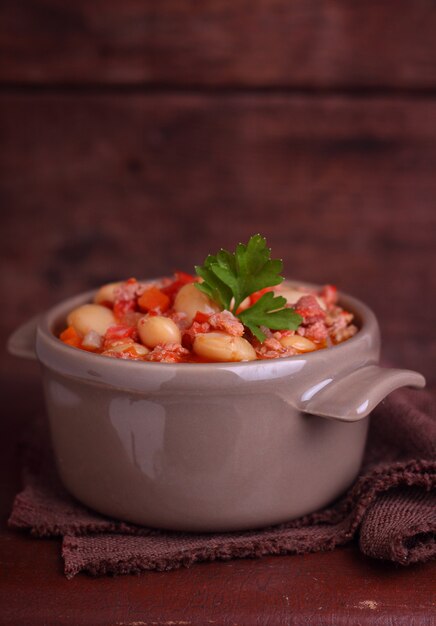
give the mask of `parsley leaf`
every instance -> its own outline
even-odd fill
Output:
[[[247,245],[239,243],[234,254],[222,249],[216,256],[210,255],[206,258],[203,266],[196,266],[196,273],[204,279],[203,283],[196,284],[198,288],[225,308],[235,312],[245,298],[255,292],[264,288],[280,284],[284,280],[280,273],[282,269],[282,261],[278,259],[274,260],[270,259],[270,251],[267,247],[265,238],[258,234],[251,237]]]
[[[245,298],[262,289],[280,284],[284,280],[280,274],[282,270],[282,261],[278,259],[271,259],[265,238],[258,234],[251,237],[247,245],[239,243],[234,254],[222,249],[215,255],[209,255],[202,266],[195,266],[196,274],[203,279],[203,283],[195,283],[196,287],[205,293],[225,309],[232,311],[253,334],[262,342],[266,337],[260,327],[262,326],[275,330],[289,329],[294,330],[301,324],[302,318],[292,308],[286,308],[286,299],[281,296],[276,296],[271,292],[265,293],[256,303],[237,314],[236,312]]]
[[[195,266],[195,270],[198,276],[202,277],[204,282],[200,283],[195,283],[195,286],[224,308],[230,310],[230,306],[233,295],[231,288],[221,281],[215,274],[213,268],[217,267],[218,264],[216,256],[209,255],[206,259],[203,266]]]
[[[284,330],[282,329],[296,330],[302,321],[302,317],[291,308],[284,308],[286,304],[286,299],[281,296],[276,296],[271,292],[267,292],[254,304],[250,307],[239,313],[238,317],[242,322],[256,337],[261,342],[265,340],[266,336],[260,327],[264,326],[272,330]]]

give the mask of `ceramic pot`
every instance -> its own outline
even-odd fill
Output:
[[[92,291],[67,300],[17,330],[9,340],[10,353],[40,360],[54,451],[61,479],[70,493],[87,506],[109,516],[147,526],[186,531],[226,531],[257,528],[288,521],[326,506],[351,486],[361,466],[371,410],[389,393],[400,386],[424,387],[424,376],[412,371],[383,368],[378,366],[380,345],[378,324],[372,311],[359,300],[343,295],[340,304],[354,313],[360,329],[354,337],[334,347],[288,358],[236,363],[172,364],[112,359],[70,347],[56,337],[70,310],[92,299]]]

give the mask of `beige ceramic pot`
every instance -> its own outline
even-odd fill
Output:
[[[379,368],[379,329],[374,313],[358,300],[344,295],[340,304],[354,313],[361,330],[351,339],[332,348],[288,358],[240,363],[172,364],[118,360],[87,353],[64,344],[54,335],[63,327],[68,311],[92,299],[91,291],[68,300],[16,331],[9,341],[10,353],[40,360],[56,461],[64,485],[77,499],[100,513],[146,526],[187,531],[225,531],[256,528],[284,522],[324,507],[346,490],[357,476],[362,460],[371,410],[390,392],[402,386],[424,387],[424,377],[414,371]]]

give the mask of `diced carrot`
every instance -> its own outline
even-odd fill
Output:
[[[170,298],[164,293],[159,289],[155,287],[149,287],[138,299],[138,305],[142,311],[159,310],[162,312],[166,311],[170,305]]]
[[[69,326],[60,334],[59,338],[65,343],[74,347],[80,347],[82,339],[73,326]]]
[[[63,340],[63,341],[72,339],[78,336],[77,332],[73,326],[68,326],[60,335],[61,340]]]

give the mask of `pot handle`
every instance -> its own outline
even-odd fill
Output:
[[[34,360],[38,359],[35,350],[35,344],[36,332],[40,316],[37,315],[21,326],[16,330],[12,334],[9,338],[7,344],[7,351],[14,356]]]
[[[396,389],[405,386],[420,388],[425,387],[425,378],[417,372],[409,370],[383,368],[376,365],[367,365],[337,380],[327,379],[309,389],[302,395],[299,409],[303,412],[343,421],[352,422],[357,421],[365,417],[390,393]]]

